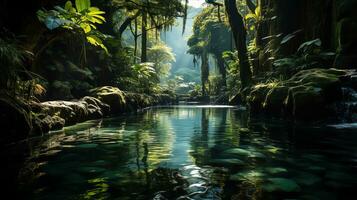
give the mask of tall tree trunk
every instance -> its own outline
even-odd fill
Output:
[[[142,41],[141,52],[141,62],[144,63],[142,62],[147,62],[147,29],[146,31],[147,25],[147,13],[148,12],[144,11],[142,13],[142,38],[141,43]]]
[[[138,21],[139,20],[135,19],[134,24],[134,63],[135,65],[137,61],[137,57],[138,41]]]
[[[216,54],[217,63],[219,71],[220,75],[221,73],[222,79],[221,86],[224,87],[226,87],[226,70],[223,58],[222,57],[219,53],[217,56]]]
[[[139,10],[138,12],[136,12],[133,16],[127,17],[120,27],[118,33],[119,31],[119,37],[121,40],[122,35],[127,28],[128,27],[129,27],[133,20],[137,20],[137,18],[140,14]]]
[[[201,56],[201,78],[202,90],[202,94],[204,97],[207,96],[206,86],[208,82],[209,70],[209,65],[208,56],[207,52],[204,52]]]
[[[232,30],[238,54],[240,69],[241,89],[243,89],[247,87],[251,84],[252,78],[252,74],[248,58],[246,42],[246,30],[244,24],[243,19],[239,12],[238,12],[236,4],[236,0],[224,0],[225,6],[229,21],[230,26]]]

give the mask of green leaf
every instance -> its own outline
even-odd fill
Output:
[[[100,47],[104,50],[105,50],[106,53],[109,54],[109,52],[105,45],[103,44],[101,44]]]
[[[62,19],[52,16],[48,16],[45,20],[44,22],[46,26],[49,30],[52,30],[62,26],[68,23],[70,23],[70,21]]]
[[[101,39],[94,35],[88,35],[86,38],[89,43],[95,46],[99,46],[100,47],[104,50],[105,50],[106,53],[109,54],[108,50],[103,43],[103,41]]]
[[[90,7],[89,9],[89,13],[87,14],[92,15],[106,14],[104,13],[106,12],[99,10],[99,8],[94,7]]]
[[[91,30],[91,26],[89,24],[85,23],[81,23],[80,26],[83,30],[85,33],[89,33]]]
[[[88,42],[93,45],[96,46],[98,46],[103,43],[101,39],[94,35],[89,35],[86,37]]]
[[[106,21],[104,17],[103,16],[94,14],[95,15],[91,15],[92,17],[97,18],[97,19],[102,21],[105,22]]]
[[[103,23],[103,21],[102,20],[92,16],[87,15],[86,19],[90,21],[92,23],[104,24]]]
[[[82,12],[83,11],[89,9],[91,4],[90,5],[90,0],[75,0],[76,8],[78,12]]]
[[[257,17],[261,15],[261,8],[259,5],[255,10],[255,14]]]
[[[321,47],[322,43],[320,39],[319,38],[314,40],[308,41],[300,45],[297,51],[299,53],[307,51],[309,49],[314,48]]]
[[[289,34],[285,36],[282,40],[280,44],[284,44],[288,42],[296,36],[295,34]]]
[[[71,1],[67,1],[65,5],[65,10],[69,11],[70,13],[72,11],[73,7],[72,2]]]
[[[96,7],[90,7],[88,10],[92,12],[93,11],[99,11],[100,9]]]
[[[256,19],[257,17],[257,15],[252,13],[250,13],[245,16],[246,21],[248,19],[252,19],[250,18]]]

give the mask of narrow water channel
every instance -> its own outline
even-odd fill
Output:
[[[0,155],[15,155],[27,148],[28,153],[24,157],[25,163],[21,168],[16,180],[17,194],[25,199],[154,199],[349,199],[357,185],[357,129],[324,125],[317,126],[309,125],[295,125],[280,121],[256,119],[249,119],[246,111],[233,107],[187,106],[174,106],[149,109],[141,113],[121,117],[83,123],[44,137],[34,139],[7,150]],[[14,160],[2,157],[9,168],[20,165]]]

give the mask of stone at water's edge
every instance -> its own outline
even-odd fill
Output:
[[[110,86],[102,86],[104,87],[99,87],[91,90],[91,95],[99,99],[104,103],[109,105],[111,109],[111,114],[116,114],[131,111],[136,111],[137,109],[141,109],[147,107],[160,104],[171,104],[176,101],[176,97],[168,93],[162,94],[155,94],[152,96],[148,95],[129,92],[123,92],[118,88]]]
[[[126,112],[136,111],[143,108],[160,104],[171,104],[176,102],[176,97],[170,93],[162,94],[151,96],[144,94],[126,93],[115,87],[105,86],[91,90],[92,96],[86,96],[79,100],[67,101],[29,102],[23,102],[15,99],[7,98],[0,98],[0,107],[2,112],[0,118],[2,125],[9,133],[3,135],[0,139],[0,143],[4,143],[15,142],[26,138],[32,135],[37,135],[49,132],[49,131],[62,129],[63,127],[72,125],[89,120],[98,119],[106,116],[120,114]]]
[[[33,132],[45,133],[51,130],[56,130],[61,129],[65,126],[74,125],[74,124],[88,120],[101,118],[109,114],[110,107],[99,100],[93,97],[85,97],[80,100],[76,101],[51,101],[39,103],[33,102],[31,104],[32,110],[35,114],[33,120],[35,131]]]
[[[263,107],[267,112],[272,113],[277,115],[281,115],[283,113],[284,103],[289,91],[289,88],[285,86],[278,86],[273,88],[267,93],[263,105]]]
[[[303,120],[312,120],[323,119],[337,115],[336,110],[334,110],[334,103],[341,101],[343,97],[342,94],[342,87],[349,84],[351,77],[357,73],[350,70],[326,69],[310,69],[301,71],[288,80],[272,84],[260,84],[253,87],[247,99],[251,113],[263,113],[281,116],[291,116],[296,119]]]
[[[104,87],[100,87],[90,90],[91,95],[97,98],[101,101],[110,106],[111,112],[114,113],[118,113],[123,111],[125,107],[126,104],[125,93],[118,88],[110,86],[102,86]]]

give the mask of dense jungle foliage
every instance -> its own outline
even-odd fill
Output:
[[[326,1],[293,1],[243,0],[205,1],[204,7],[194,8],[189,7],[190,1],[170,0],[66,0],[23,2],[20,7],[15,1],[4,0],[1,4],[0,35],[1,77],[1,97],[4,105],[9,105],[21,113],[30,113],[26,121],[31,126],[38,113],[32,104],[53,100],[72,100],[90,96],[104,100],[103,91],[116,93],[118,99],[128,98],[122,103],[131,102],[128,94],[143,95],[140,100],[150,106],[149,96],[160,98],[155,103],[160,103],[162,99],[176,101],[195,101],[216,104],[248,105],[251,111],[264,112],[300,117],[299,111],[306,111],[322,104],[334,110],[330,105],[342,99],[341,91],[347,87],[351,91],[355,88],[356,50],[356,16],[352,9],[357,3],[352,0]],[[188,61],[187,53],[191,55],[192,61]],[[348,120],[356,119],[352,113]],[[306,104],[308,99],[317,100]],[[332,111],[322,115],[328,117]],[[106,104],[116,104],[107,100]],[[341,81],[341,76],[347,77]]]
[[[357,0],[22,0],[0,0],[0,161],[0,176],[5,184],[0,190],[4,197],[13,199],[161,199],[353,199],[357,182],[356,170],[357,86]]]

